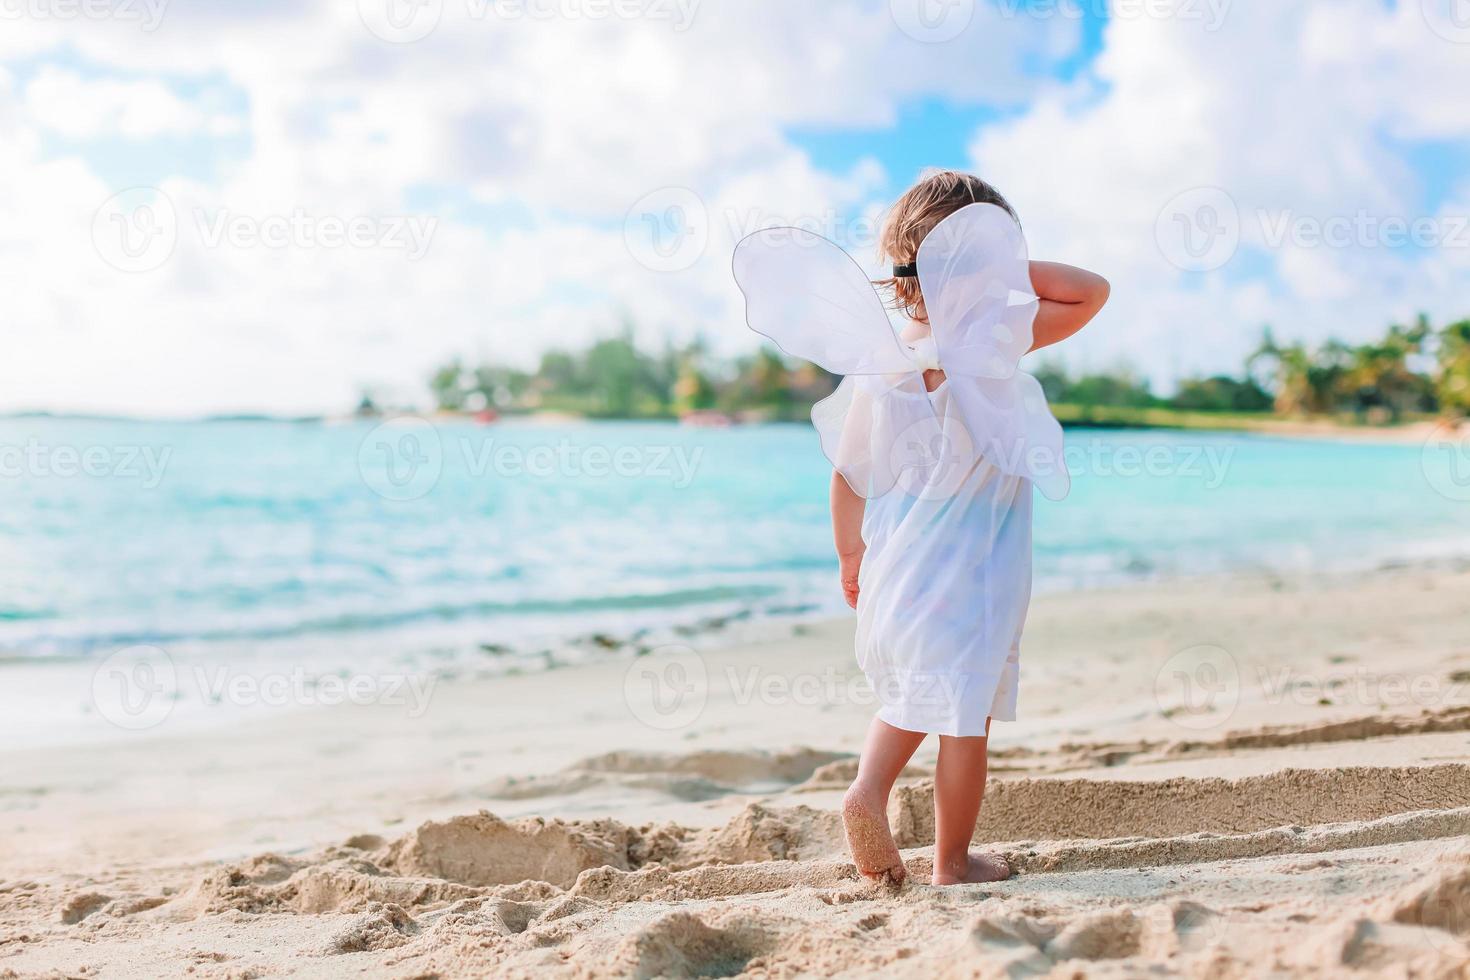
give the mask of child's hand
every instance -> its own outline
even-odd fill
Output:
[[[852,608],[856,609],[859,592],[859,572],[865,549],[858,549],[857,551],[839,555],[839,562],[840,580],[846,602]]]

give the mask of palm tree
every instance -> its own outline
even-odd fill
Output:
[[[1407,412],[1423,409],[1432,396],[1428,380],[1410,368],[1410,358],[1422,353],[1430,330],[1427,320],[1421,315],[1413,327],[1391,326],[1385,338],[1351,348],[1348,354],[1348,366],[1340,380],[1341,395],[1354,411],[1361,415],[1371,411],[1386,413],[1391,420],[1398,421]]]
[[[1283,345],[1276,341],[1271,329],[1266,327],[1260,345],[1247,357],[1247,372],[1258,380],[1265,389],[1275,391],[1274,407],[1277,414],[1292,415],[1329,413],[1337,409],[1342,377],[1346,372],[1352,351],[1340,341],[1328,340],[1314,354],[1299,341]]]
[[[465,405],[466,393],[463,383],[465,371],[459,359],[455,359],[447,365],[438,369],[430,379],[430,388],[434,396],[437,407],[445,411],[461,411]]]
[[[1447,414],[1457,417],[1470,416],[1470,318],[1450,324],[1437,334],[1437,370],[1434,385],[1440,409]]]
[[[1311,358],[1300,342],[1282,346],[1276,340],[1270,325],[1264,327],[1262,341],[1246,360],[1247,372],[1257,377],[1264,388],[1274,391],[1274,408],[1277,413],[1291,415],[1312,411],[1315,398],[1310,380]]]

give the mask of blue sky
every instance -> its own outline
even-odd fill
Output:
[[[1027,101],[1023,96],[999,102],[986,101],[983,91],[976,91],[973,98],[964,99],[934,95],[904,101],[898,106],[892,124],[876,128],[796,127],[786,130],[793,143],[807,152],[818,167],[837,172],[846,171],[865,158],[877,159],[889,177],[881,192],[894,197],[925,168],[968,169],[971,165],[969,145],[978,129],[1024,112]],[[1076,42],[1069,53],[1060,58],[1032,58],[1024,69],[1040,83],[1049,81],[1068,82],[1086,74],[1101,51],[1109,13],[1098,4],[1086,4],[1078,8]],[[1021,0],[1021,5],[1044,9],[1055,8],[1054,0]]]

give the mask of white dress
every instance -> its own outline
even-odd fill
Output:
[[[814,406],[812,416],[825,452],[853,489],[868,500],[862,527],[866,550],[860,572],[856,653],[879,701],[879,718],[900,729],[957,736],[984,735],[987,718],[1014,720],[1018,689],[1019,641],[1030,597],[1032,485],[1054,500],[1066,495],[1070,483],[1062,458],[1062,435],[1037,381],[1016,366],[1031,344],[1037,298],[1031,294],[1025,243],[1015,219],[997,206],[974,204],[947,216],[922,243],[916,264],[933,336],[901,341],[868,278],[848,255],[827,239],[792,228],[768,229],[748,237],[735,249],[735,276],[746,296],[748,323],[790,353],[847,376],[833,395]],[[926,390],[921,371],[942,368],[947,378],[933,393]]]

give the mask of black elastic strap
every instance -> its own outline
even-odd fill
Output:
[[[916,262],[904,265],[893,265],[893,276],[896,278],[913,277],[917,277],[917,267]]]

